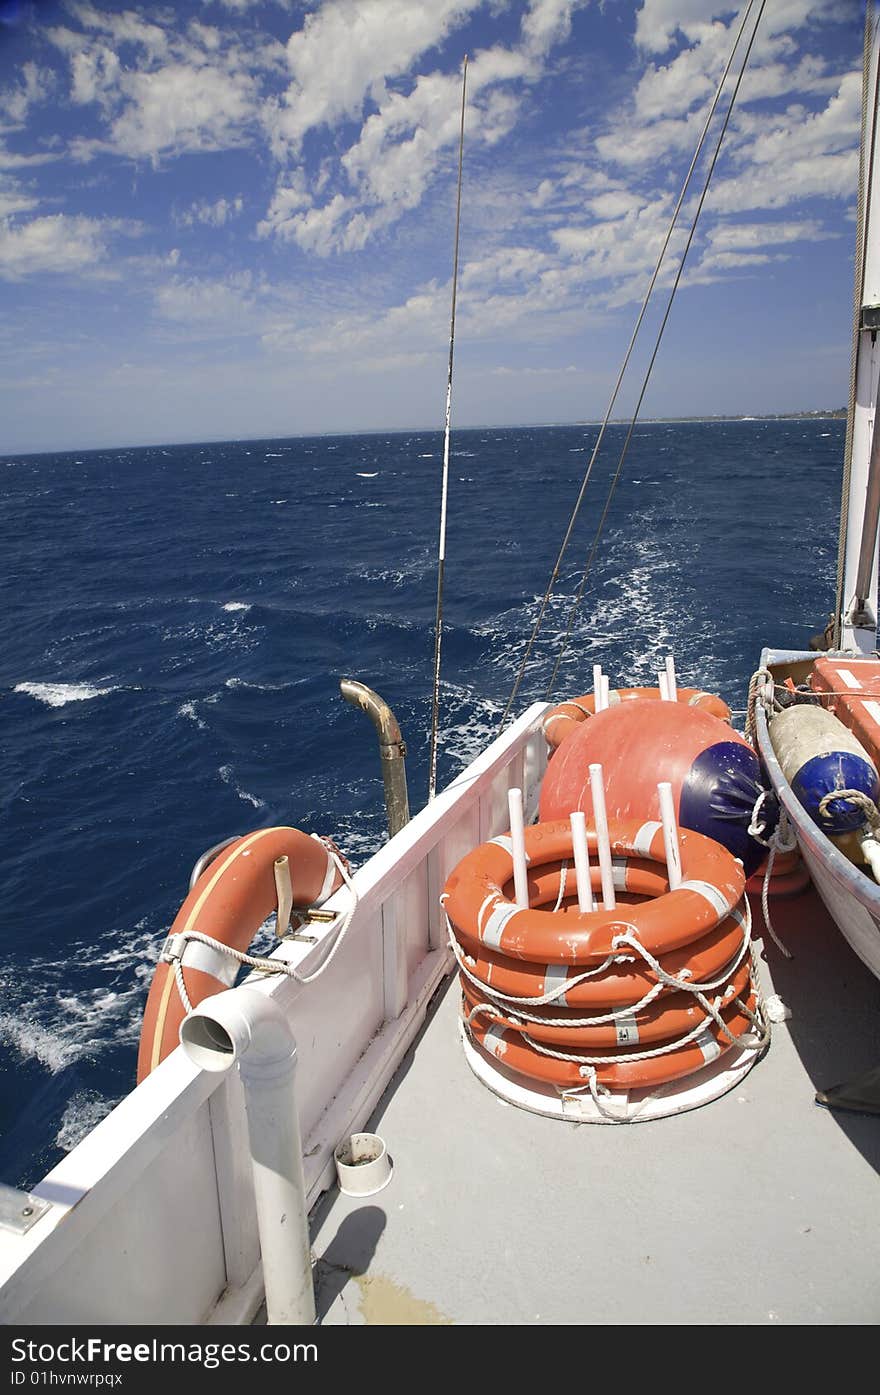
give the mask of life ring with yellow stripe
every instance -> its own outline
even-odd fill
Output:
[[[336,859],[325,842],[293,827],[272,827],[248,834],[228,845],[204,870],[177,913],[166,943],[175,936],[198,932],[244,954],[259,928],[279,903],[274,868],[277,859],[289,859],[294,907],[319,905],[341,886],[343,878]],[[179,1030],[187,1010],[178,991],[173,963],[161,959],[156,968],[145,1007],[139,1047],[137,1078],[139,1084],[179,1043]],[[236,959],[203,942],[190,940],[183,949],[180,965],[186,992],[192,1006],[234,984],[240,965]]]

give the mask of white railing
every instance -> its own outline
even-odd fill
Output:
[[[52,1204],[26,1235],[0,1233],[0,1323],[245,1323],[252,1317],[263,1293],[241,1085],[236,1074],[221,1077],[194,1069],[178,1049],[34,1188],[34,1195]],[[309,1205],[336,1179],[332,1153],[342,1138],[364,1126],[422,1022],[430,999],[452,967],[439,897],[449,872],[472,846],[508,828],[508,789],[521,787],[527,818],[533,817],[547,754],[539,723],[547,704],[535,704],[353,877],[359,903],[344,942],[325,974],[311,987],[286,978],[252,977],[290,1016],[298,1048],[297,1089]],[[277,952],[308,971],[316,946],[286,942]],[[343,909],[350,893],[343,888],[328,905]]]

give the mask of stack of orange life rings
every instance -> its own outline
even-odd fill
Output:
[[[585,694],[560,703],[548,712],[543,720],[542,727],[546,741],[552,750],[556,750],[567,735],[595,713],[595,694]],[[732,713],[725,702],[718,696],[692,688],[678,688],[676,699],[679,703],[706,711],[722,720],[729,722]],[[644,688],[635,687],[610,690],[608,700],[611,707],[621,702],[645,699],[659,700],[662,696],[659,688]]]
[[[670,892],[661,824],[620,821],[610,828],[615,884],[625,902],[612,911],[578,911],[570,825],[561,820],[526,828],[529,908],[518,908],[512,898],[513,858],[510,837],[497,837],[466,855],[447,879],[444,902],[461,974],[463,1023],[471,1040],[514,1074],[567,1090],[577,1087],[613,1091],[648,1090],[695,1073],[742,1041],[752,1048],[762,1044],[763,1028],[753,981],[742,867],[725,848],[695,831],[680,831],[682,885]],[[595,882],[598,886],[595,832],[587,833]]]

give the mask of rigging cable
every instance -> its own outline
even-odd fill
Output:
[[[695,168],[700,156],[726,81],[755,0],[748,0],[737,34],[712,102],[674,210],[646,293],[643,301],[589,460],[576,500],[515,681],[500,721],[500,730],[504,727],[524,677],[527,665],[540,630],[558,577],[605,433],[615,403],[652,295]]]
[[[545,697],[549,699],[556,681],[571,635],[575,619],[591,568],[639,414],[699,220],[716,164],[767,0],[761,0],[760,7],[733,90],[699,198],[686,242],[643,380],[635,408],[607,494],[604,507],[594,536],[593,543],[569,612],[568,620]]]
[[[447,386],[446,395],[444,445],[442,477],[437,586],[431,729],[430,738],[428,799],[433,801],[436,791],[437,753],[443,598],[449,465],[455,322],[459,256],[459,244],[467,74],[468,58],[465,54],[463,64],[454,249]]]

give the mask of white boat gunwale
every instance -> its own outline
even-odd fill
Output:
[[[0,1323],[28,1323],[110,1321],[183,1324],[250,1321],[262,1297],[257,1232],[241,1085],[235,1074],[217,1076],[195,1069],[177,1049],[31,1190],[52,1204],[24,1236],[0,1231]],[[509,788],[522,788],[527,818],[533,816],[547,755],[541,724],[549,703],[535,703],[352,876],[359,900],[345,942],[319,987],[302,986],[285,976],[249,975],[248,982],[276,1000],[291,1019],[300,1057],[296,1096],[303,1127],[306,1190],[309,1207],[335,1179],[334,1149],[347,1134],[363,1128],[424,1020],[432,998],[454,968],[439,897],[447,875],[465,850],[507,829]],[[317,926],[318,945],[286,941],[274,952],[307,969],[329,930]],[[326,906],[344,912],[350,893],[342,887]],[[185,1262],[178,1265],[176,1248],[183,1225],[187,1238]]]

